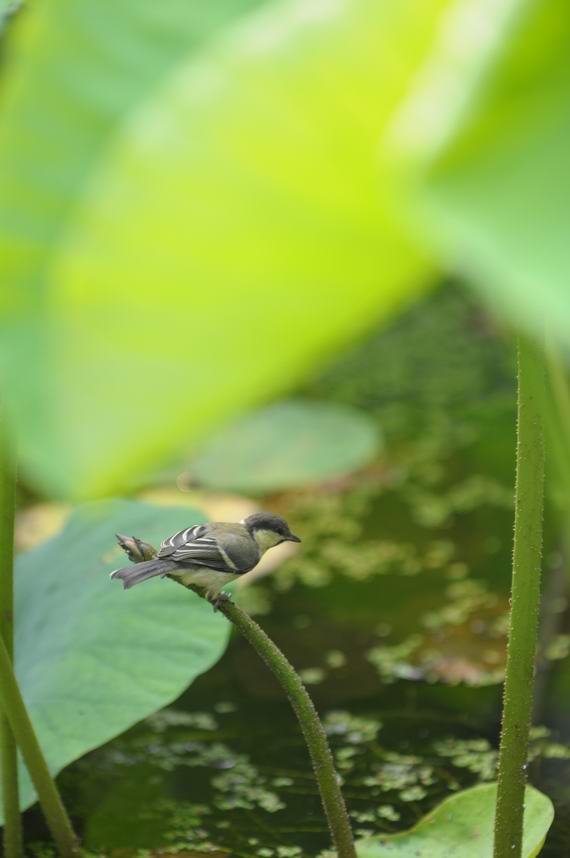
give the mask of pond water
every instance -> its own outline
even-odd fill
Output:
[[[243,592],[244,603],[301,672],[326,724],[356,835],[397,831],[409,827],[450,792],[495,777],[512,531],[514,404],[509,362],[493,332],[481,329],[472,308],[452,290],[427,318],[420,307],[410,319],[312,383],[306,391],[358,404],[377,415],[387,437],[389,453],[362,473],[319,489],[265,498],[265,504],[285,515],[304,539],[301,551],[276,572]],[[223,659],[174,704],[68,768],[58,781],[87,849],[98,855],[129,856],[146,849],[166,854],[206,852],[249,858],[315,857],[330,844],[319,799],[297,723],[272,676],[242,638],[234,637]],[[547,532],[544,618],[529,780],[555,800],[557,816],[542,855],[557,858],[570,854],[570,672],[566,655],[570,646],[565,573],[554,533]],[[46,837],[38,809],[27,812],[27,828],[40,844]],[[406,354],[407,376],[398,363],[399,382],[393,382],[385,362]],[[361,367],[376,366],[372,379]],[[382,400],[373,390],[389,391]]]

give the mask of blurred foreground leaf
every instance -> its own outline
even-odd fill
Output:
[[[72,327],[80,336],[80,320],[69,319],[73,312],[59,296],[58,279],[53,270],[88,185],[108,147],[140,103],[150,97],[165,78],[193,57],[216,33],[234,19],[262,4],[265,0],[222,0],[206,5],[173,0],[158,4],[150,0],[127,0],[111,9],[95,6],[88,0],[66,0],[55,7],[26,7],[13,38],[7,41],[3,66],[0,145],[1,187],[0,223],[3,289],[0,295],[0,317],[3,333],[2,363],[6,363],[2,385],[17,422],[22,464],[34,479],[60,489],[64,482],[69,495],[88,496],[90,487],[77,482],[77,459],[89,455],[88,447],[98,436],[115,435],[118,445],[104,469],[124,453],[125,435],[118,431],[121,415],[113,410],[121,400],[125,411],[158,395],[158,369],[153,380],[157,390],[140,389],[154,347],[135,344],[130,373],[119,370],[128,355],[114,353],[112,331],[106,344],[94,355],[92,341],[75,369],[67,363],[78,359],[67,339]],[[122,299],[93,318],[92,325],[105,341],[104,327],[116,319],[115,337],[128,335],[128,289],[135,287],[136,272]],[[116,360],[120,377],[106,374],[110,362]],[[79,412],[90,397],[93,408],[82,414],[89,422],[84,424]],[[149,446],[156,447],[156,438],[136,430]],[[105,389],[101,399],[97,398],[99,384]],[[61,476],[69,468],[69,481]]]
[[[205,519],[197,510],[159,507],[134,502],[114,501],[109,503],[88,505],[74,512],[62,533],[18,558],[16,570],[16,668],[23,694],[51,771],[55,774],[72,761],[127,729],[133,724],[175,699],[195,678],[215,663],[224,651],[228,636],[228,623],[213,613],[210,605],[167,580],[151,580],[127,593],[107,576],[112,569],[129,562],[114,542],[115,530],[134,534],[156,543],[171,532]],[[34,793],[26,772],[22,771],[21,802],[23,808],[33,803]]]
[[[446,799],[411,830],[393,836],[379,837],[356,841],[358,858],[448,858],[459,854],[463,858],[493,858],[493,825],[495,808],[496,784],[489,784],[475,787],[461,792]],[[539,854],[554,816],[554,811],[550,799],[532,787],[527,787],[524,824],[523,858],[534,858]]]
[[[250,414],[213,438],[189,465],[190,474],[206,486],[217,489],[261,493],[298,487],[344,475],[368,463],[377,452],[379,440],[377,427],[374,421],[365,414],[351,408],[330,403],[305,400],[292,400],[278,403]]]
[[[336,345],[391,312],[426,284],[432,270],[425,253],[396,225],[387,177],[378,171],[378,143],[410,77],[430,47],[433,28],[445,0],[391,3],[374,0],[276,3],[259,11],[198,55],[186,22],[187,4],[113,7],[113,12],[83,0],[30,9],[1,105],[5,131],[0,148],[4,275],[4,363],[12,416],[17,423],[24,466],[44,488],[86,497],[129,483],[135,473],[184,447],[229,414],[294,383],[309,364],[322,359]]]
[[[535,330],[546,322],[567,343],[570,326],[566,203],[570,187],[564,147],[570,126],[570,63],[567,49],[570,17],[562,0],[546,4],[533,0],[427,0],[423,3],[352,0],[274,2],[234,22],[255,1],[200,7],[188,21],[186,4],[127,4],[108,12],[84,0],[30,9],[18,30],[16,58],[4,84],[0,222],[5,276],[2,351],[8,402],[19,432],[24,466],[44,488],[85,497],[124,485],[186,447],[228,416],[295,383],[307,367],[424,288],[438,263],[470,274],[482,291],[512,319]]]
[[[570,129],[570,15],[566,0],[505,0],[490,3],[469,1],[455,4],[443,24],[438,48],[424,69],[399,120],[399,144],[421,161],[420,205],[423,217],[420,229],[423,236],[427,230],[452,266],[467,275],[491,306],[516,325],[523,326],[542,339],[546,330],[570,347],[570,255],[568,251],[570,179],[567,154]]]

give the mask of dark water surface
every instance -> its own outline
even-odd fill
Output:
[[[246,594],[246,603],[303,674],[327,727],[356,835],[391,832],[409,827],[450,792],[494,777],[500,708],[500,678],[504,655],[504,623],[509,572],[511,508],[498,484],[459,477],[452,456],[445,466],[437,502],[451,503],[444,473],[453,472],[453,489],[461,507],[448,514],[434,509],[416,469],[379,479],[376,473],[336,492],[336,508],[329,494],[274,499],[274,504],[288,511],[297,528],[308,531],[302,554]],[[88,849],[98,854],[132,855],[141,849],[222,849],[235,856],[317,856],[329,843],[320,803],[297,723],[272,676],[245,641],[235,636],[224,658],[173,705],[70,767],[60,778],[63,793]],[[531,781],[558,802],[557,820],[544,855],[553,858],[570,854],[565,807],[570,798],[570,750],[564,743],[568,736],[568,675],[560,658],[567,647],[563,606],[557,605],[558,622],[539,681],[539,729],[534,732]],[[359,522],[351,561],[346,554],[347,529]],[[31,811],[28,823],[41,835],[39,812]],[[550,576],[558,574],[553,555]],[[483,542],[472,534],[487,533]]]
[[[387,440],[385,454],[366,472],[320,489],[265,499],[263,504],[285,514],[303,538],[302,551],[270,577],[244,592],[245,603],[302,674],[326,724],[356,835],[405,830],[452,791],[495,778],[512,534],[512,489],[514,473],[514,399],[511,355],[480,313],[457,290],[447,290],[310,384],[306,393],[354,404],[377,416]],[[235,637],[219,665],[197,681],[177,703],[69,767],[58,780],[87,848],[100,855],[131,856],[139,850],[194,851],[212,849],[243,858],[314,857],[330,844],[300,729],[274,680],[246,642]],[[557,817],[542,855],[546,858],[570,856],[570,682],[566,563],[559,555],[555,527],[547,524],[543,618],[530,781],[554,799]],[[47,840],[38,809],[26,813],[27,831]]]

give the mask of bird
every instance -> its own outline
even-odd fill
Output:
[[[259,512],[247,516],[238,523],[216,522],[194,525],[179,531],[163,540],[156,556],[151,559],[153,551],[152,547],[135,537],[126,537],[117,533],[117,539],[131,560],[136,561],[134,565],[114,570],[109,577],[122,581],[124,589],[128,589],[154,577],[169,577],[192,589],[198,590],[218,609],[221,603],[230,598],[220,591],[225,585],[254,568],[267,550],[284,542],[300,543],[302,539],[293,533],[285,519],[275,513]]]

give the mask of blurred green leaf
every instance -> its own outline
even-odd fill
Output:
[[[0,237],[3,289],[0,296],[5,395],[18,423],[21,460],[37,479],[62,487],[54,470],[69,467],[68,494],[86,494],[75,481],[75,460],[85,454],[96,433],[112,433],[119,419],[109,399],[114,377],[100,378],[108,393],[96,404],[96,379],[90,378],[84,360],[96,374],[95,361],[104,375],[112,358],[112,338],[102,346],[100,357],[85,354],[75,372],[66,362],[77,359],[67,350],[67,324],[80,331],[59,306],[58,287],[52,272],[89,181],[114,137],[119,134],[134,111],[183,63],[188,63],[220,29],[266,0],[222,0],[209,4],[189,3],[185,0],[126,0],[111,10],[84,0],[65,0],[57,5],[27,7],[10,39],[6,39],[2,86],[0,155],[1,173]],[[138,364],[136,354],[130,377],[124,372],[115,385],[114,402],[122,398],[125,410],[133,400],[150,398],[140,387],[146,366]],[[74,385],[91,399],[90,428],[84,433],[79,409],[84,407],[68,384]],[[126,294],[117,308],[107,307],[105,312],[118,318],[128,331],[128,301],[133,299]],[[104,327],[110,319],[92,317],[104,341]],[[125,439],[117,434],[117,456]]]
[[[228,641],[228,623],[215,615],[208,603],[169,581],[156,578],[126,593],[107,573],[129,561],[115,544],[114,531],[133,533],[156,543],[173,531],[205,519],[199,512],[189,509],[159,507],[135,502],[116,501],[79,507],[60,534],[18,558],[16,569],[16,667],[21,688],[51,772],[56,773],[69,763],[175,699],[196,678],[219,659]],[[22,768],[21,803],[26,808],[35,798],[27,772]]]
[[[357,853],[360,858],[446,858],[457,854],[464,858],[493,858],[493,825],[495,809],[496,784],[485,784],[461,792],[446,799],[411,830],[392,836],[378,837],[357,841]],[[527,787],[525,799],[523,858],[535,858],[540,852],[554,816],[553,806],[549,798],[532,787]]]
[[[466,274],[489,303],[506,318],[542,338],[546,330],[566,345],[570,345],[570,255],[568,251],[570,179],[567,151],[570,132],[570,17],[566,1],[510,0],[490,4],[477,1],[458,3],[454,18],[450,12],[439,50],[425,69],[400,118],[400,144],[406,149],[405,128],[409,133],[408,145],[415,156],[425,160],[420,197],[422,215],[421,234],[429,231],[447,259],[457,269]],[[463,91],[456,85],[466,67],[469,71],[463,75]],[[447,99],[449,116],[441,106]]]
[[[351,408],[330,403],[305,400],[292,400],[278,403],[248,415],[213,438],[189,464],[188,471],[204,485],[216,489],[250,492],[267,492],[302,486],[347,474],[369,462],[378,450],[379,437],[376,423],[365,414]]]
[[[4,380],[25,466],[43,486],[74,495],[91,495],[132,482],[135,473],[171,456],[231,413],[292,384],[306,368],[368,324],[392,311],[426,283],[433,267],[431,246],[452,266],[471,275],[486,296],[513,319],[536,329],[545,322],[566,342],[569,323],[566,198],[570,189],[564,144],[570,124],[569,18],[561,0],[546,4],[528,0],[427,0],[423,4],[330,0],[314,5],[296,0],[273,3],[224,28],[257,3],[250,0],[188,10],[186,4],[124,4],[111,15],[84,0],[30,10],[18,31],[16,58],[4,87],[4,132],[0,148],[4,276]]]
[[[197,56],[185,23],[179,35],[180,17],[162,4],[108,11],[89,2],[66,2],[34,8],[3,102],[5,134],[0,149],[4,231],[0,252],[6,260],[3,336],[8,392],[25,468],[46,487],[75,495],[92,495],[129,482],[134,473],[181,449],[222,419],[298,379],[306,367],[424,287],[432,269],[426,255],[394,221],[398,200],[392,197],[386,172],[378,171],[378,142],[413,72],[427,52],[444,0],[392,3],[373,0],[278,3],[253,15]]]

